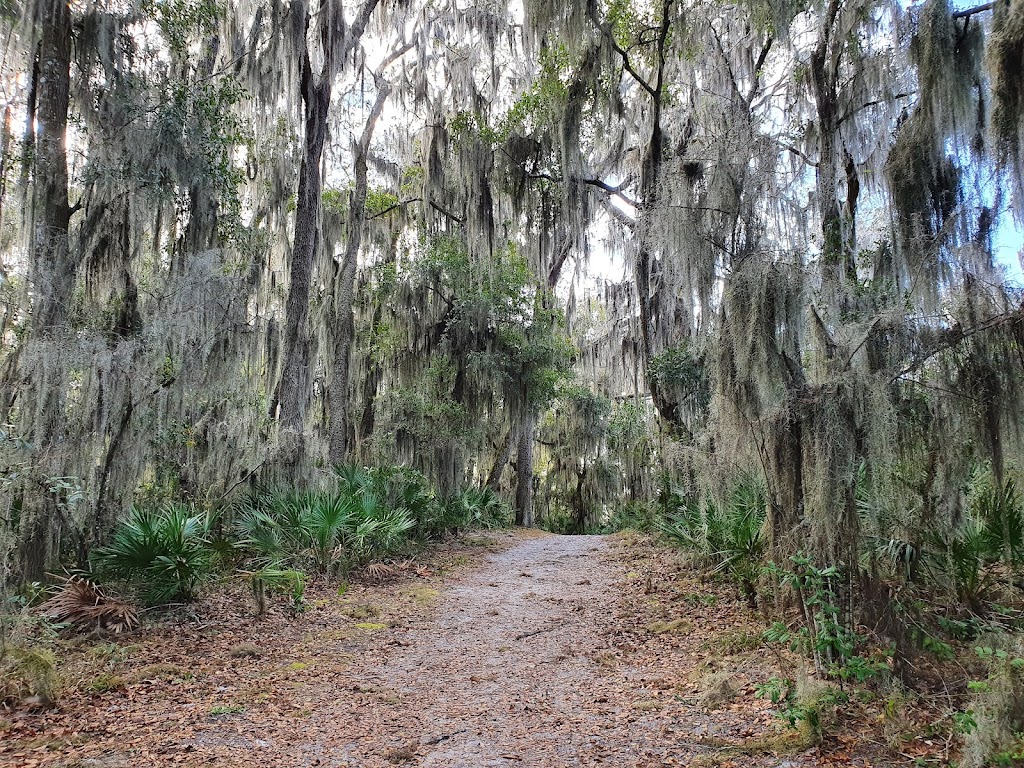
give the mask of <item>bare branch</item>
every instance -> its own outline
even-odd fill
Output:
[[[754,74],[754,80],[751,86],[750,92],[745,100],[748,110],[760,87],[761,81],[760,74],[772,47],[775,39],[770,35],[762,49],[753,70]]]
[[[430,201],[430,206],[435,210],[450,219],[460,224],[464,223],[465,217],[461,217],[447,210],[434,201]]]
[[[841,126],[847,120],[853,117],[861,111],[870,107],[913,96],[915,92],[903,92],[889,97],[872,100],[865,103],[838,118],[836,126]]]
[[[1024,302],[1017,309],[998,315],[970,328],[965,329],[958,323],[945,330],[931,347],[913,358],[902,368],[889,377],[890,383],[895,381],[919,369],[937,354],[957,346],[964,341],[982,332],[1024,321]]]
[[[654,98],[657,98],[657,90],[648,83],[636,70],[630,61],[628,52],[624,49],[615,41],[614,36],[606,24],[603,30],[608,40],[613,49],[618,53],[622,60],[624,70],[649,94]]]
[[[366,221],[370,221],[382,217],[398,209],[404,208],[411,203],[422,201],[422,198],[417,197],[406,200],[397,201],[386,208],[372,215],[366,217]]]
[[[951,14],[952,19],[967,18],[976,14],[986,12],[994,9],[996,2],[990,2],[967,9],[955,12]]]
[[[801,150],[791,145],[779,142],[779,146],[804,160],[807,164],[813,167],[818,167],[818,162],[812,160]]]

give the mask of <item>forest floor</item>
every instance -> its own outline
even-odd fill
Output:
[[[779,717],[779,706],[755,695],[757,684],[794,675],[791,657],[763,646],[764,619],[738,601],[734,589],[681,567],[675,554],[633,534],[569,537],[525,531],[473,534],[434,550],[384,583],[353,583],[344,591],[326,584],[309,587],[306,612],[292,617],[283,600],[258,619],[241,585],[221,585],[210,596],[129,636],[82,640],[59,648],[66,688],[56,708],[44,712],[0,711],[0,765],[111,768],[143,766],[431,766],[544,768],[550,766],[730,766],[783,768],[948,764],[948,745],[925,738],[906,713],[882,697],[861,697],[823,716],[827,737],[816,747]]]

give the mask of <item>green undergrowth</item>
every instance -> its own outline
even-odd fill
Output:
[[[757,693],[777,705],[780,719],[800,733],[804,744],[826,739],[833,726],[871,700],[893,735],[885,741],[895,753],[911,734],[924,734],[931,742],[949,745],[945,763],[965,768],[1024,764],[1024,496],[1017,488],[1022,473],[1014,465],[997,478],[990,465],[979,465],[962,491],[961,514],[952,521],[918,519],[922,508],[913,505],[913,493],[900,494],[899,478],[860,468],[853,488],[860,535],[844,548],[844,558],[825,558],[810,535],[802,538],[807,549],[781,558],[771,539],[771,503],[765,487],[757,475],[740,474],[715,494],[667,485],[657,500],[658,514],[650,527],[663,541],[684,553],[690,566],[734,583],[741,599],[767,619],[768,629],[760,636],[717,637],[711,645],[721,655],[763,647],[769,652],[790,653],[806,661],[808,672],[761,681]],[[906,694],[909,685],[931,687],[940,705]],[[964,669],[971,675],[966,684],[950,685],[949,679],[962,679]],[[695,609],[704,603],[699,596],[690,601]],[[930,670],[925,683],[919,679],[921,669]]]
[[[350,578],[371,578],[373,574],[393,575],[406,567],[407,558],[427,544],[463,530],[505,527],[512,523],[511,508],[489,489],[469,489],[451,498],[441,498],[422,474],[404,467],[361,468],[343,465],[312,488],[268,486],[254,488],[216,509],[204,509],[184,502],[136,506],[117,524],[104,546],[94,549],[88,559],[90,584],[104,585],[107,594],[121,594],[152,610],[191,602],[216,580],[243,580],[251,590],[254,612],[261,616],[276,602],[295,615],[306,611],[306,590],[311,580],[337,583],[339,597],[347,592]],[[0,617],[0,703],[32,700],[48,705],[61,693],[53,640],[71,630],[76,610],[91,617],[98,610],[94,601],[75,605],[66,586],[57,590],[69,619],[56,623],[35,610],[48,595],[47,586],[37,583],[6,599]],[[104,668],[82,685],[95,695],[122,688],[128,681],[116,671],[114,659],[94,658]],[[371,606],[355,606],[353,617],[365,631],[385,627],[374,619],[380,611]],[[437,593],[425,588],[409,592],[412,601],[428,605]],[[73,628],[103,630],[102,620],[85,619]],[[180,672],[154,669],[157,676]],[[96,646],[99,654],[112,643]]]
[[[355,568],[406,554],[425,543],[455,531],[476,527],[500,527],[511,523],[509,507],[491,490],[469,489],[453,498],[441,499],[422,474],[403,467],[364,468],[340,466],[318,487],[303,489],[271,485],[252,489],[221,509],[203,511],[183,504],[134,509],[116,528],[109,544],[93,553],[91,563],[98,576],[126,588],[146,605],[155,606],[192,599],[200,588],[216,574],[235,573],[250,582],[257,611],[263,614],[269,600],[281,596],[295,612],[303,611],[307,581],[312,578],[344,581]]]

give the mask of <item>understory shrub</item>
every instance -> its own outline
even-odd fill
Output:
[[[762,567],[767,541],[765,533],[766,497],[763,483],[751,474],[739,477],[726,495],[723,503],[716,502],[711,496],[705,497],[702,503],[677,492],[671,492],[662,499],[667,508],[665,516],[655,522],[655,526],[665,537],[679,546],[692,552],[713,567],[715,571],[727,573],[736,581],[744,596],[752,606],[756,600],[756,583]]]
[[[861,566],[882,578],[909,584],[947,598],[950,612],[982,616],[989,614],[993,603],[1015,598],[1024,568],[1024,500],[1018,490],[1019,470],[1011,467],[1000,483],[989,465],[982,465],[975,468],[963,493],[965,502],[960,516],[952,521],[943,520],[919,494],[905,490],[918,486],[899,472],[872,487],[862,466],[857,485],[857,503],[861,528],[864,533]]]
[[[236,516],[236,529],[239,545],[258,569],[301,571],[329,575],[345,572],[360,563],[385,556],[395,551],[406,541],[415,521],[407,509],[387,507],[371,486],[352,487],[335,490],[315,491],[283,491],[265,490],[251,494]]]
[[[511,523],[511,508],[491,489],[469,489],[448,500],[439,500],[426,477],[413,469],[397,466],[368,469],[341,465],[323,487],[309,490],[265,486],[248,492],[218,516],[182,504],[134,508],[116,528],[108,545],[94,551],[91,562],[94,573],[104,581],[123,582],[145,605],[152,606],[193,598],[201,585],[218,567],[235,566],[250,580],[258,610],[264,612],[267,590],[288,592],[295,610],[301,609],[307,575],[336,576],[365,563],[390,556],[406,548],[412,540],[427,540],[464,527],[496,527]]]
[[[546,510],[538,523],[542,529],[552,533],[569,535],[582,533],[578,521],[570,508],[556,500],[549,500]]]
[[[610,533],[628,529],[646,532],[656,530],[659,519],[657,505],[651,502],[629,500],[617,505],[614,510],[608,517],[594,532],[601,533]]]
[[[976,474],[969,491],[966,513],[960,525],[952,530],[933,529],[928,532],[923,555],[924,568],[931,582],[948,590],[970,612],[981,615],[987,612],[988,603],[1001,592],[1010,590],[1024,567],[1024,501],[1018,493],[1014,479],[1008,478],[1000,484],[996,482],[990,470]]]
[[[511,526],[514,515],[511,506],[501,498],[499,494],[488,486],[481,489],[473,488],[467,489],[447,502],[450,519],[456,522],[458,528],[477,527],[491,529]]]
[[[145,605],[152,606],[194,598],[199,587],[213,573],[214,555],[210,547],[211,515],[186,505],[170,504],[162,507],[133,508],[127,517],[118,524],[108,545],[93,551],[92,568],[102,579],[126,582]]]
[[[965,733],[965,745],[962,768],[981,768],[985,766],[1014,766],[1024,763],[1024,646],[1020,637],[1000,633],[980,637],[981,645],[975,646],[975,652],[983,662],[987,674],[984,679],[971,681],[968,685],[974,696],[960,717]]]

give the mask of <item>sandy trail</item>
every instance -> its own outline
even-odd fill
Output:
[[[442,593],[434,615],[399,630],[381,656],[358,671],[356,687],[364,694],[362,707],[345,706],[312,714],[311,732],[332,733],[332,723],[346,732],[305,745],[296,757],[298,765],[363,766],[402,764],[426,767],[455,766],[619,766],[688,765],[691,758],[710,751],[710,740],[729,729],[710,726],[708,719],[680,703],[671,718],[664,712],[639,713],[631,706],[646,688],[645,672],[617,662],[613,651],[618,593],[615,586],[622,573],[607,536],[549,536],[529,538],[502,552],[490,555],[482,566],[465,572]],[[781,765],[778,759],[744,759],[744,765]]]

